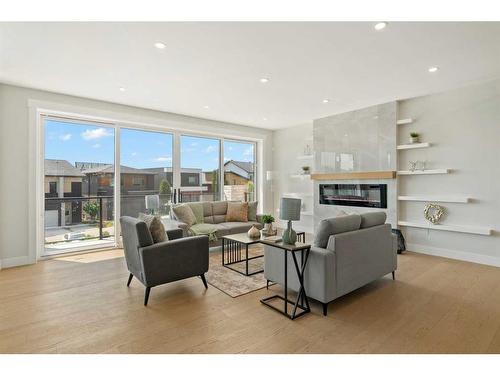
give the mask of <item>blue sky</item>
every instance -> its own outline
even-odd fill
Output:
[[[61,159],[66,160],[73,164],[77,161],[107,163],[112,164],[114,160],[114,129],[105,127],[71,123],[51,120],[45,120],[45,158],[50,159]],[[172,134],[135,130],[122,128],[120,147],[122,165],[137,168],[172,167]],[[218,168],[219,152],[219,141],[207,138],[187,136],[181,136],[181,168],[202,168],[205,172]],[[253,161],[253,144],[230,141],[224,141],[224,160]]]

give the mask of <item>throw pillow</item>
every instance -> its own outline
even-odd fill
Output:
[[[248,205],[248,221],[257,221],[257,206],[258,202],[256,201],[254,202],[249,202]]]
[[[190,203],[192,204],[188,204],[192,211],[196,219],[196,224],[200,224],[204,223],[204,215],[203,204],[201,203]]]
[[[168,241],[168,237],[165,229],[161,220],[157,217],[153,215],[149,215],[141,213],[139,213],[139,219],[145,222],[151,234],[154,243],[165,242],[163,241]]]
[[[228,204],[226,216],[226,222],[248,222],[248,203],[238,202],[228,202]]]
[[[177,219],[182,222],[188,225],[189,226],[196,224],[196,218],[190,206],[186,204],[179,204],[181,205],[177,205],[172,208]]]

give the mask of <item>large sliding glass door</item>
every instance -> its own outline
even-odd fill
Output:
[[[248,202],[256,200],[256,182],[255,143],[251,142],[245,142],[225,139],[223,148],[224,152],[224,199],[232,201],[244,201]]]
[[[138,217],[139,213],[153,213],[166,218],[169,213],[170,203],[172,199],[173,175],[172,161],[173,157],[173,135],[167,133],[129,129],[121,128],[120,133],[120,214],[134,217]]]
[[[115,132],[113,128],[105,125],[72,120],[44,117],[43,122],[45,138],[44,147],[44,173],[43,177],[44,195],[44,254],[49,255],[86,248],[114,246],[115,236],[114,179],[115,149],[114,144]]]
[[[216,139],[203,137],[182,135],[180,138],[180,177],[179,202],[208,201],[220,200],[220,140]]]
[[[256,200],[256,170],[256,143],[186,134],[176,131],[166,131],[137,128],[116,123],[105,123],[41,115],[43,131],[43,192],[43,219],[40,223],[44,236],[42,255],[50,255],[75,251],[114,246],[119,235],[117,218],[124,215],[138,217],[140,213],[151,213],[168,220],[171,203],[220,200],[245,201]]]

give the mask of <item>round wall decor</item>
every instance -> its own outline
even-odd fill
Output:
[[[431,203],[430,203],[425,206],[424,211],[424,215],[425,219],[429,221],[433,224],[437,224],[445,213],[445,209],[444,207],[437,204]]]

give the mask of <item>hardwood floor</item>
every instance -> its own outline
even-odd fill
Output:
[[[259,299],[279,289],[276,285],[272,291],[261,290],[233,299],[211,286],[206,291],[199,277],[153,288],[148,308],[142,305],[144,287],[134,279],[130,288],[125,287],[128,275],[123,257],[87,263],[56,260],[41,261],[37,265],[0,270],[0,353],[500,353],[500,268],[486,266],[412,253],[399,256],[399,268],[394,282],[389,275],[330,304],[328,317],[323,317],[320,303],[312,302],[313,312],[293,322],[260,304]]]

